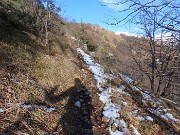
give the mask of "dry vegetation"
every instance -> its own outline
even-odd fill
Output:
[[[56,131],[60,134],[72,134],[75,132],[82,135],[84,131],[88,134],[92,134],[92,132],[99,134],[98,132],[106,134],[107,132],[103,126],[101,127],[102,122],[96,119],[101,119],[97,113],[102,105],[99,101],[95,84],[96,83],[92,75],[88,70],[84,70],[85,66],[79,57],[76,52],[76,42],[71,39],[65,29],[57,29],[50,34],[51,38],[51,42],[48,48],[44,46],[44,41],[39,38],[34,32],[33,28],[28,28],[22,24],[11,24],[16,20],[9,20],[13,14],[7,15],[6,8],[0,8],[1,12],[0,17],[0,73],[0,108],[6,111],[1,112],[0,120],[0,134],[31,134],[35,135],[44,134],[50,134]],[[77,108],[74,104],[79,98],[85,101],[82,109]],[[56,110],[48,112],[46,108],[55,106]],[[26,108],[22,107],[23,104],[31,105],[34,107]],[[76,78],[80,80],[81,84],[77,86],[76,81],[75,83]],[[56,22],[58,26],[64,27],[61,23]],[[3,19],[6,14],[9,19]],[[88,103],[85,100],[89,98]],[[82,126],[87,125],[87,128]]]
[[[49,134],[57,130],[61,134],[66,134],[67,130],[71,135],[75,132],[91,134],[94,132],[106,132],[106,130],[99,127],[92,127],[91,122],[92,117],[92,124],[101,125],[100,121],[95,120],[101,116],[96,116],[97,111],[101,105],[101,102],[99,102],[95,84],[95,81],[89,71],[84,70],[81,60],[76,53],[76,45],[71,47],[72,43],[69,38],[63,37],[57,42],[53,46],[50,51],[40,44],[42,42],[33,37],[37,37],[27,31],[27,38],[21,38],[26,34],[16,31],[16,36],[13,40],[19,39],[18,44],[11,40],[9,42],[1,40],[0,44],[1,48],[1,62],[0,79],[1,89],[0,93],[1,101],[0,107],[7,110],[1,114],[1,123],[0,134],[21,134],[25,133],[32,134]],[[89,103],[96,106],[93,110],[95,113],[87,112],[90,128],[86,127],[90,131],[83,131],[81,126],[83,126],[76,115],[83,117],[83,113],[78,108],[74,106],[74,102],[85,96],[80,93],[75,92],[79,89],[80,92],[86,88],[93,98]],[[40,107],[26,108],[19,107],[23,104],[28,104],[37,105]],[[79,78],[82,82],[82,86],[75,87],[75,78]],[[68,123],[72,119],[74,120],[71,127],[64,126],[63,122]],[[45,111],[47,107],[55,107],[56,111],[49,112]],[[59,98],[61,94],[68,92],[65,97]],[[37,52],[32,52],[35,46]],[[69,43],[60,42],[64,39],[63,41],[69,41]],[[22,39],[26,41],[27,43],[23,43]],[[58,100],[54,102],[54,98]],[[88,109],[92,112],[92,108]],[[54,93],[51,93],[54,89]]]
[[[150,82],[148,78],[144,73],[141,69],[140,71],[139,65],[133,60],[135,59],[141,62],[141,64],[144,64],[143,67],[146,70],[150,70],[149,65],[144,63],[148,63],[147,60],[149,56],[150,58],[149,48],[147,39],[140,37],[127,36],[122,34],[120,35],[115,35],[115,33],[106,30],[95,25],[87,24],[69,23],[68,26],[71,34],[78,39],[80,39],[81,32],[82,28],[84,30],[86,34],[86,38],[90,39],[97,47],[94,55],[95,59],[96,60],[105,68],[105,72],[107,73],[111,71],[115,73],[123,73],[131,77],[135,80],[136,80],[139,86],[143,88],[143,90],[150,90],[151,88]],[[166,97],[171,99],[178,103],[179,103],[179,82],[178,77],[174,77],[173,86],[173,88],[170,88],[165,92],[169,93],[168,92],[169,89],[170,94],[167,94],[166,93]],[[177,56],[176,63],[179,63],[179,53],[177,53]],[[165,80],[161,83],[163,83],[163,87],[167,84],[167,80]],[[155,86],[157,87],[159,81],[157,76],[157,78]],[[175,71],[175,76],[178,76],[179,72]],[[167,72],[172,72],[170,68],[169,71],[167,69]],[[136,56],[133,55],[133,52],[135,52]],[[165,51],[168,48],[164,47]],[[178,66],[176,70],[179,70]],[[159,70],[159,66],[158,69],[156,70]],[[171,65],[168,66],[171,67]]]
[[[134,64],[130,54],[130,50],[128,49],[129,39],[132,39],[132,41],[143,40],[135,37],[128,37],[124,35],[117,36],[113,33],[94,25],[88,24],[68,23],[63,26],[61,18],[54,14],[52,16],[55,20],[55,29],[50,32],[50,42],[48,47],[43,46],[45,41],[40,38],[37,33],[37,30],[29,24],[26,26],[22,20],[17,21],[16,12],[7,12],[7,8],[3,9],[0,1],[0,109],[5,109],[6,111],[0,113],[0,134],[4,135],[9,134],[34,134],[32,135],[50,134],[57,130],[59,134],[74,134],[75,132],[79,134],[92,134],[97,135],[104,134],[108,134],[107,125],[102,119],[102,114],[103,104],[99,101],[98,92],[95,80],[92,74],[84,63],[81,57],[77,55],[76,48],[79,47],[83,48],[85,42],[90,49],[96,52],[94,57],[96,61],[103,65],[107,74],[111,70],[116,73],[120,72],[131,75],[136,73],[138,75],[134,70]],[[126,112],[131,112],[136,108],[140,115],[146,115],[143,109],[127,95],[122,93],[119,95],[115,93],[112,98],[113,102],[123,105],[123,110],[120,113],[122,118],[128,121],[129,127],[131,122],[132,123],[141,129],[141,134],[154,134],[151,132],[166,134],[166,128],[163,128],[156,123],[148,121],[140,122],[133,115]],[[79,99],[83,101],[82,109],[77,108],[74,104]],[[22,104],[38,105],[31,108],[23,108]],[[49,112],[47,111],[47,107],[55,107],[56,110]],[[72,40],[71,36],[77,37],[77,40]],[[122,101],[126,101],[129,106],[124,105]],[[80,84],[79,84],[74,80],[80,80]],[[120,96],[123,100],[118,100]],[[15,18],[12,17],[14,14]]]

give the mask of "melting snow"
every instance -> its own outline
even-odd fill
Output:
[[[172,110],[167,108],[166,108],[161,110],[165,111],[163,112],[167,112],[168,110]]]
[[[153,122],[153,118],[149,116],[146,116],[146,119]]]
[[[122,101],[123,105],[126,106],[128,105],[126,102]]]
[[[166,120],[168,120],[168,119],[165,115],[161,115],[161,119],[162,118]]]
[[[133,109],[132,114],[137,114],[138,112],[138,110],[134,110]]]
[[[125,81],[130,84],[134,81],[133,80],[125,75],[121,74],[119,74],[121,78]]]
[[[144,102],[148,102],[148,101],[152,102],[155,106],[159,106],[156,108],[145,108],[148,110],[164,119],[177,122],[180,122],[180,120],[175,118],[174,118],[172,114],[168,113],[167,114],[166,112],[171,109],[167,108],[164,107],[160,105],[162,104],[160,103],[164,102],[160,99],[158,99],[158,100],[153,97],[152,96],[147,93],[149,92],[143,93],[142,93],[143,92],[139,90],[141,89],[139,89],[132,84],[133,80],[130,78],[122,74],[120,74],[120,77],[125,81],[131,86],[133,90],[138,91],[140,91],[142,95],[143,95],[143,97],[142,101]],[[147,117],[145,118],[151,121],[153,121],[153,119],[149,117]],[[162,114],[164,111],[166,114]]]
[[[23,108],[29,109],[34,108],[39,108],[39,106],[35,104],[21,104],[20,107]],[[42,106],[44,109],[45,110],[48,112],[51,112],[57,110],[56,108],[50,107]]]
[[[83,57],[86,62],[89,66],[91,70],[94,75],[95,79],[97,80],[97,84],[98,88],[101,88],[101,86],[104,82],[105,81],[104,78],[105,77],[103,67],[102,69],[101,65],[98,64],[93,62],[93,61],[89,55],[87,54],[82,50],[78,48],[77,50]]]
[[[99,98],[100,98],[100,100],[104,103],[109,104],[111,101],[110,96],[108,90],[104,91],[102,91]]]
[[[121,120],[120,121],[120,127],[123,128],[127,128],[127,125],[123,119]]]
[[[103,115],[109,118],[110,119],[114,119],[115,122],[117,117],[118,118],[120,116],[118,112],[120,111],[121,107],[116,105],[111,102],[109,103],[107,103],[104,108]],[[117,123],[116,123],[117,125],[119,124]]]
[[[146,102],[150,99],[151,99],[150,95],[149,95],[145,93],[144,95],[143,93],[143,101]]]
[[[112,103],[110,98],[112,94],[112,91],[110,87],[106,89],[105,89],[102,87],[105,82],[105,78],[107,78],[104,73],[104,70],[100,64],[94,63],[90,56],[84,52],[84,51],[79,48],[77,50],[83,57],[87,65],[88,63],[89,67],[94,75],[95,78],[97,82],[97,86],[98,88],[101,92],[101,94],[99,94],[99,97],[100,99],[105,105],[103,113],[103,115],[107,117],[108,118],[113,120],[116,127],[118,127],[120,125],[124,126],[124,130],[125,131],[121,132],[117,130],[113,132],[110,127],[109,131],[111,135],[123,135],[123,133],[128,132],[130,131],[127,129],[127,125],[124,120],[118,120],[118,117],[120,117],[119,111],[121,110],[121,106],[116,104]],[[122,86],[118,89],[121,91],[125,89],[125,86]],[[133,81],[129,79],[128,79],[129,82]],[[109,78],[111,77],[109,76],[108,76]]]
[[[80,101],[76,101],[74,105],[79,108],[81,107],[81,102]]]
[[[122,91],[125,90],[126,87],[122,85],[118,88],[121,89]]]
[[[105,103],[104,112],[103,110],[103,115],[109,118],[109,119],[113,119],[115,123],[117,126],[122,124],[122,120],[120,121],[118,121],[119,113],[117,113],[121,110],[121,106],[117,105],[112,103],[110,98],[112,93],[111,88],[105,89],[102,87],[105,82],[105,78],[109,78],[113,76],[111,73],[111,76],[105,76],[104,71],[101,65],[94,63],[90,56],[84,52],[84,51],[79,48],[77,50],[83,57],[87,65],[88,63],[89,67],[94,75],[94,76],[97,81],[97,86],[98,88],[101,92],[100,96],[100,100],[104,103]],[[149,96],[148,92],[144,93],[138,88],[135,86],[133,84],[134,81],[130,78],[125,75],[121,74],[119,74],[122,80],[123,80],[129,84],[132,88],[133,91],[139,91],[141,92],[143,97],[142,101],[145,102],[150,101],[158,107],[154,108],[146,108],[146,109],[159,116],[168,120],[177,121],[179,122],[180,120],[173,117],[173,115],[169,113],[163,114],[162,113],[162,112],[166,112],[170,109],[164,107],[160,107],[160,106],[163,101],[160,99],[157,100],[150,95]],[[114,132],[113,132],[110,127],[110,134],[113,135],[120,135],[124,133],[117,130]],[[145,117],[147,118],[139,117],[138,115],[137,119],[139,119],[142,121],[146,119],[152,121],[153,121],[153,118],[149,116]],[[130,126],[134,129],[134,133],[137,135],[141,135],[140,134],[136,128],[132,125]],[[120,86],[118,90],[119,92],[123,92],[125,88],[125,86]],[[130,96],[132,96],[128,93],[125,94],[127,94]]]
[[[171,121],[176,121],[180,122],[180,120],[173,117],[173,115],[169,113],[167,113],[163,115],[168,119],[173,120]],[[161,116],[163,116],[162,114]]]
[[[55,131],[51,134],[56,135],[60,134],[57,132],[59,131]]]
[[[2,108],[0,108],[0,113],[7,111],[6,110]]]
[[[135,127],[131,124],[130,126],[133,128],[135,134],[137,135],[141,135]]]
[[[29,108],[27,109],[32,108],[37,108],[39,106],[35,105],[27,104],[28,105],[24,104],[21,104],[20,107],[25,108]]]
[[[111,131],[111,133],[110,131],[111,135],[124,135],[124,133],[117,130],[114,132]]]
[[[161,116],[160,117],[169,121],[171,121],[180,122],[180,120],[173,117],[174,116],[170,113],[163,114],[163,112],[167,112],[166,111],[171,109],[165,108],[161,109],[162,106],[158,107],[157,109],[149,108],[146,109],[157,115],[157,116]]]
[[[48,107],[50,108],[46,108],[47,113],[48,112],[51,112],[57,110],[56,108]]]

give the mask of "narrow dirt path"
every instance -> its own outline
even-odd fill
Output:
[[[59,86],[57,86],[46,92],[46,102],[52,106],[54,106],[60,110],[59,115],[60,117],[58,122],[56,126],[53,131],[55,133],[66,135],[109,135],[108,130],[105,122],[102,121],[102,113],[104,104],[99,100],[98,89],[96,84],[97,84],[92,73],[89,69],[88,65],[86,64],[85,63],[81,55],[78,54],[78,60],[74,61],[74,62],[79,68],[80,77],[78,78],[74,78],[74,86],[71,87],[67,89],[62,92],[57,94],[57,91]],[[76,47],[72,47],[74,53],[77,53]]]

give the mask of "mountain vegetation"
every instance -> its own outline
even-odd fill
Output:
[[[158,14],[149,14],[149,11],[143,12],[149,15],[142,22],[147,36],[128,36],[122,34],[118,35],[99,26],[91,24],[67,22],[58,14],[62,9],[56,6],[53,0],[1,0],[0,3],[0,101],[0,134],[5,135],[27,134],[34,135],[57,134],[72,135],[76,134],[81,135],[98,135],[103,134],[108,135],[111,130],[113,133],[122,131],[125,134],[137,134],[136,127],[141,134],[153,135],[151,134],[175,134],[180,132],[180,124],[179,105],[180,101],[179,80],[180,67],[179,38],[174,33],[166,39],[162,34],[160,38],[155,38],[156,27],[160,25],[159,22],[152,26],[153,21],[146,21],[151,17],[156,18]],[[113,88],[112,95],[109,96],[113,104],[122,106],[118,113],[121,118],[118,128],[115,119],[111,119],[103,115],[108,101],[103,102],[99,97],[104,91],[99,91],[99,85],[104,89]],[[102,65],[106,78],[102,84],[97,84],[100,73],[96,73],[99,64]],[[165,28],[167,34],[169,31],[177,33],[177,28],[171,29],[161,23],[161,27]],[[167,118],[165,120],[154,112],[160,108],[162,115]],[[77,48],[83,50],[86,55],[77,52]],[[128,82],[124,76],[130,77],[134,81]],[[125,89],[125,92],[118,92],[119,88]],[[90,55],[93,60],[86,59]],[[175,21],[176,17],[168,19]],[[138,88],[138,90],[133,92],[134,88]],[[97,68],[94,72],[92,67]]]

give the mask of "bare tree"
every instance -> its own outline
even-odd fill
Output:
[[[178,82],[177,79],[179,80],[179,65],[180,61],[179,50],[176,46],[179,44],[180,26],[180,2],[177,0],[172,0],[174,1],[168,0],[161,1],[155,0],[147,0],[143,1],[135,0],[115,0],[115,3],[102,3],[105,5],[113,5],[117,7],[116,10],[117,11],[119,5],[127,6],[127,7],[118,11],[118,13],[122,13],[127,12],[127,16],[122,19],[115,18],[113,22],[107,24],[116,25],[125,23],[129,22],[133,23],[141,29],[143,30],[143,35],[144,39],[143,45],[131,45],[130,48],[132,52],[132,57],[137,65],[139,70],[142,74],[146,75],[150,83],[150,87],[152,92],[159,96],[167,96],[172,93],[173,93],[174,87]],[[156,36],[159,35],[159,37]]]
[[[151,14],[155,11],[153,11],[155,8],[158,9],[158,14],[157,12],[158,19],[156,20],[155,21],[156,24],[162,28],[172,31],[180,33],[179,25],[180,21],[180,14],[179,16],[180,10],[180,1],[178,0],[146,0],[142,1],[138,0],[114,0],[114,2],[103,2],[108,0],[100,0],[103,6],[104,5],[109,6],[109,5],[115,8],[116,12],[121,13],[123,13],[123,15],[125,11],[127,15],[123,18],[119,19],[120,18],[113,17],[110,23],[107,23],[111,25],[116,25],[126,23],[130,21],[133,22],[139,21],[138,15],[139,15],[143,12],[145,12],[149,14]],[[121,8],[124,7],[123,9]]]
[[[153,93],[154,93],[159,96],[167,96],[173,92],[173,90],[175,90],[173,86],[177,84],[178,83],[179,67],[180,60],[179,51],[176,47],[177,42],[175,40],[172,36],[167,40],[166,40],[162,36],[158,39],[153,40],[153,38],[147,39],[149,37],[146,37],[141,45],[139,45],[139,41],[135,42],[133,41],[130,47],[132,53],[131,54],[133,59],[138,66],[138,71],[145,75],[148,79],[150,83],[150,87]],[[154,32],[150,30],[152,29],[146,29],[147,33]]]
[[[34,23],[37,30],[39,32],[38,35],[42,40],[43,36],[43,32],[45,35],[45,46],[49,47],[50,33],[51,30],[53,29],[54,21],[57,21],[57,19],[55,19],[54,20],[53,15],[58,14],[59,10],[60,12],[60,7],[57,7],[54,0],[26,0],[28,1],[23,1],[22,8],[22,10],[26,13],[30,14],[35,20],[35,22]]]
[[[51,14],[54,13],[58,13],[60,11],[60,7],[56,7],[53,0],[43,0],[46,4],[46,14],[44,20],[45,34],[45,46],[48,46],[49,44],[49,32],[52,27],[52,23],[53,25],[52,21],[53,21],[51,17]]]

